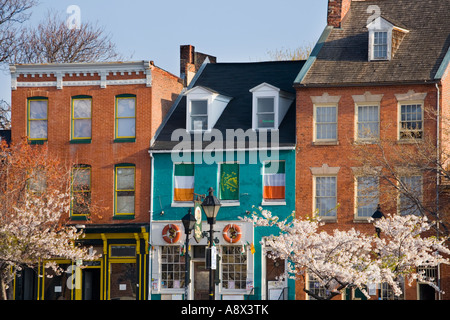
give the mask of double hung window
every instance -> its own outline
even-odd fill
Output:
[[[72,100],[72,134],[71,139],[79,141],[82,140],[91,139],[92,133],[92,99],[89,97],[74,97]]]
[[[275,123],[275,97],[257,97],[257,108],[256,112],[257,122],[257,129],[272,129],[276,128]]]
[[[379,138],[379,107],[376,105],[358,105],[357,108],[357,140],[370,140]]]
[[[115,169],[115,216],[117,217],[134,216],[135,210],[135,165],[121,164],[123,165],[117,165]]]
[[[28,98],[28,137],[30,141],[43,141],[47,140],[48,136],[48,98]]]
[[[208,100],[190,100],[190,129],[192,131],[204,131],[208,129]]]
[[[126,139],[136,139],[136,97],[131,95],[121,95],[116,97],[115,128],[115,137],[118,141]]]
[[[319,142],[324,141],[337,141],[337,106],[315,106],[315,141]]]
[[[337,176],[315,176],[315,208],[317,213],[319,217],[326,219],[331,219],[336,218],[337,196]]]
[[[72,191],[71,214],[72,217],[77,217],[86,216],[89,212],[89,208],[91,200],[91,167],[84,165],[78,165],[72,169],[72,185],[71,189]]]
[[[400,128],[399,139],[421,139],[423,135],[423,110],[421,104],[400,104]]]

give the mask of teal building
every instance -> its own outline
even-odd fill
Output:
[[[273,261],[265,256],[270,250],[264,239],[274,231],[266,227],[257,227],[243,219],[260,208],[269,210],[281,218],[289,216],[295,209],[295,91],[292,84],[305,61],[283,62],[231,63],[204,63],[184,92],[176,100],[151,143],[149,151],[152,169],[150,235],[150,272],[149,279],[151,299],[181,299],[196,300],[209,299],[209,272],[205,263],[208,239],[199,233],[189,235],[189,246],[185,245],[186,237],[181,219],[190,211],[196,218],[203,231],[209,230],[205,213],[195,207],[195,200],[201,201],[211,187],[221,204],[214,228],[216,258],[213,262],[214,273],[215,299],[224,300],[231,299],[236,300],[295,299],[295,281],[288,279],[278,280],[286,271],[286,261]],[[189,278],[186,283],[186,265]],[[190,258],[186,264],[187,253]]]

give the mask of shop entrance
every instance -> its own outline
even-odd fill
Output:
[[[101,294],[101,268],[87,268],[83,270],[82,278],[83,280],[83,293],[82,300],[100,300]]]
[[[193,262],[194,268],[194,299],[197,300],[208,300],[209,298],[209,270],[206,269],[204,261],[200,262]]]

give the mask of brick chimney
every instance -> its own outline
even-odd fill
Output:
[[[217,59],[216,57],[198,52],[195,51],[195,47],[191,45],[180,45],[180,77],[185,80],[186,87],[190,82],[207,57],[210,63],[216,63]]]
[[[332,26],[336,28],[340,28],[341,26],[342,21],[349,10],[351,5],[351,0],[328,0],[328,4],[327,23],[328,26]]]

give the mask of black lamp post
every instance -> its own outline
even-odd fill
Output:
[[[378,204],[377,209],[372,216],[372,218],[376,221],[381,218],[385,217],[383,213],[381,211],[380,204],[379,206]],[[375,230],[376,232],[378,237],[380,237],[381,229],[376,227],[375,226]]]
[[[208,188],[209,195],[205,197],[205,198],[202,204],[202,207],[207,217],[207,221],[210,226],[209,237],[209,246],[208,244],[210,258],[209,279],[209,299],[214,301],[214,277],[213,273],[214,271],[211,266],[213,257],[212,256],[212,249],[211,251],[213,240],[213,225],[215,224],[217,215],[221,205],[220,201],[213,195],[213,188]]]
[[[188,289],[190,281],[189,272],[189,257],[190,259],[189,250],[189,235],[194,228],[196,221],[195,217],[193,216],[191,212],[191,208],[189,208],[189,210],[187,214],[181,219],[184,227],[186,236],[185,247],[186,252],[185,257],[185,300],[188,300]]]

